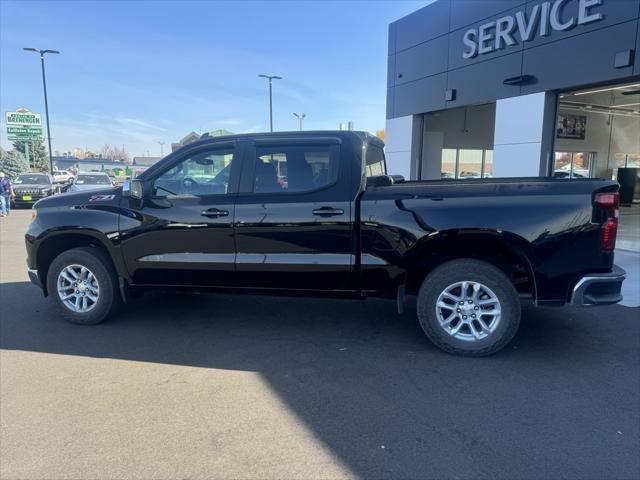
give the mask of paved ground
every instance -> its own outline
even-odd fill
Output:
[[[379,301],[360,302],[209,295],[149,295],[131,305],[123,315],[97,327],[74,327],[52,315],[49,303],[26,280],[22,239],[28,212],[22,211],[0,221],[0,477],[4,479],[181,478],[549,478],[640,478],[640,309],[617,306],[601,309],[525,309],[522,327],[512,345],[500,355],[485,359],[462,359],[438,352],[422,335],[412,313],[397,317],[391,304]]]

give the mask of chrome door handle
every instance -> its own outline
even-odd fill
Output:
[[[215,218],[220,217],[225,217],[229,215],[229,212],[226,210],[220,210],[216,208],[212,208],[202,211],[201,214],[202,216]]]
[[[317,216],[326,217],[342,215],[344,214],[344,210],[342,209],[338,209],[330,207],[321,207],[323,208],[315,209],[311,212]]]

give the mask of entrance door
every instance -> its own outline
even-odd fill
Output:
[[[554,165],[554,171],[553,173],[554,177],[571,179],[576,178],[588,178],[592,177],[592,173],[595,162],[595,154],[591,152],[555,152]]]
[[[235,251],[233,232],[235,194],[239,178],[239,165],[237,149],[232,142],[190,149],[151,178],[143,180],[150,185],[145,189],[150,193],[141,200],[125,199],[128,215],[121,218],[122,249],[126,265],[135,284],[160,285],[224,286],[231,283],[234,269]]]
[[[236,236],[237,256],[236,271],[240,285],[245,287],[326,290],[339,289],[348,282],[354,261],[352,250],[353,226],[349,186],[351,175],[348,164],[344,164],[345,171],[340,172],[340,146],[337,139],[320,140],[316,137],[307,141],[299,139],[273,139],[257,141],[247,155],[236,207]]]

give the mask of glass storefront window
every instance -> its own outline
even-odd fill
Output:
[[[493,176],[493,151],[491,150],[485,150],[484,166],[483,171],[483,178],[488,178]]]
[[[457,149],[442,149],[441,172],[441,179],[452,179],[456,178],[456,163]]]
[[[594,162],[595,153],[589,152],[555,152],[554,165],[554,176],[558,178],[587,178],[591,177],[592,166]]]
[[[481,178],[482,164],[483,150],[460,149],[459,152],[459,157],[458,178],[464,179]]]

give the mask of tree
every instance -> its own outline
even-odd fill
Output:
[[[29,171],[29,167],[23,154],[16,150],[6,151],[0,147],[0,170],[13,179],[19,174]]]
[[[384,129],[380,129],[375,132],[375,136],[384,141],[386,136],[385,131]]]
[[[50,168],[49,158],[44,145],[42,139],[37,139],[29,141],[29,160],[30,166],[33,171],[37,171],[48,172]],[[14,141],[13,144],[15,150],[19,151],[22,155],[26,157],[25,152],[25,141]]]
[[[130,158],[128,153],[124,145],[122,148],[114,147],[108,144],[106,144],[100,149],[99,153],[100,157],[104,159],[108,159],[120,161],[125,163],[129,163]]]

